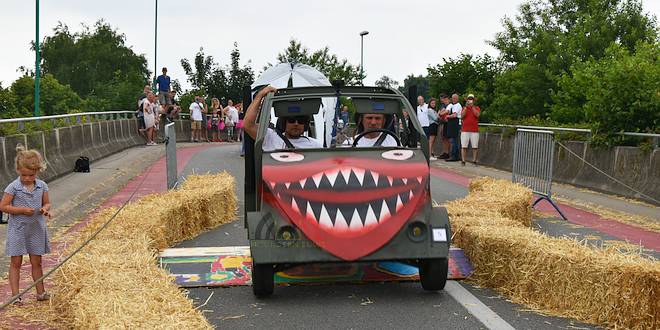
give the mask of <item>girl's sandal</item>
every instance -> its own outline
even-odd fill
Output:
[[[37,301],[43,301],[50,300],[51,296],[46,292],[45,292],[41,294],[37,294]]]
[[[19,306],[23,305],[22,298],[19,297],[19,298],[15,300],[12,304],[14,306]]]

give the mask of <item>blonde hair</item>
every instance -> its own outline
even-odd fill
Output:
[[[214,97],[213,99],[212,97],[212,107],[213,109],[218,108],[220,107],[220,103],[219,99]]]
[[[46,164],[41,154],[37,150],[33,149],[28,149],[19,143],[16,148],[17,154],[15,160],[17,170],[23,168],[39,172],[46,170]]]

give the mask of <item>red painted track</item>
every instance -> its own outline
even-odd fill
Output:
[[[660,237],[657,233],[653,232],[612,220],[601,217],[600,215],[589,212],[564,204],[558,204],[563,213],[565,214],[569,222],[581,225],[595,230],[601,233],[609,235],[629,242],[633,244],[639,244],[645,248],[660,251]],[[440,179],[444,180],[466,187],[468,186],[470,178],[445,169],[431,167],[431,174]],[[544,212],[556,214],[555,210],[546,200],[537,204],[537,209]]]

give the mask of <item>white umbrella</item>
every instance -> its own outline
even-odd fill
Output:
[[[297,63],[280,63],[269,68],[260,75],[251,86],[252,89],[259,86],[270,85],[276,88],[299,87],[322,86],[331,86],[330,81],[320,72],[314,68],[308,65]],[[319,112],[314,117],[316,132],[316,137],[321,137],[325,134],[326,140],[328,145],[330,145],[333,121],[335,114],[336,98],[322,98],[322,106]],[[271,110],[271,120],[274,124],[276,120],[273,112]],[[319,124],[325,122],[325,126]]]

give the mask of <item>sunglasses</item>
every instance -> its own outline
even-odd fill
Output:
[[[299,124],[306,124],[308,120],[306,117],[289,117],[291,118],[287,118],[286,121],[287,123],[292,124],[297,122]]]

